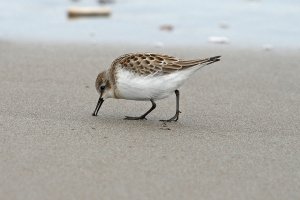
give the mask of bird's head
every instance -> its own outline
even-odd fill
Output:
[[[105,99],[108,98],[108,94],[110,89],[109,79],[108,81],[107,73],[108,72],[104,71],[100,73],[99,73],[96,80],[95,85],[96,89],[99,94],[101,98]]]
[[[100,96],[95,110],[93,114],[95,116],[96,116],[101,106],[105,99],[112,97],[112,90],[111,86],[107,73],[107,71],[102,71],[104,72],[99,73],[96,80],[95,85],[96,89]]]

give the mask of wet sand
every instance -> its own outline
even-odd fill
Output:
[[[67,44],[55,45],[6,42],[1,41],[0,46],[0,133],[0,199],[143,199],[264,199],[300,199],[300,65],[299,50],[275,50],[268,52],[262,50],[238,49],[217,46],[206,49],[183,47],[164,49],[147,49],[146,47]],[[191,58],[222,55],[222,61],[202,69],[189,80],[181,89],[181,114],[178,122],[169,124],[165,127],[157,120],[171,117],[175,111],[175,96],[157,102],[157,108],[148,117],[146,121],[123,121],[125,115],[139,115],[150,107],[150,103],[111,99],[104,102],[97,118],[92,116],[98,97],[94,87],[94,81],[98,72],[107,67],[116,56],[130,51],[151,51],[167,53],[184,58]]]

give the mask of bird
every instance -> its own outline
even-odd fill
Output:
[[[179,107],[180,94],[179,89],[189,77],[202,67],[220,61],[221,56],[217,56],[200,59],[186,60],[163,54],[151,53],[128,53],[116,58],[108,69],[99,73],[96,79],[95,86],[97,91],[100,96],[95,109],[92,115],[97,116],[100,108],[105,100],[109,98],[143,101],[150,101],[152,105],[150,109],[142,115],[137,117],[125,116],[124,120],[145,120],[147,115],[156,108],[156,101],[166,98],[175,93],[176,99],[176,111],[174,116],[169,119],[159,121],[167,122],[178,121],[180,112]]]

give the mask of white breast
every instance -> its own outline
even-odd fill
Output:
[[[117,72],[117,79],[116,83],[118,92],[121,98],[125,99],[134,100],[139,100],[143,101],[152,99],[156,100],[165,98],[172,94],[176,89],[178,89],[191,74],[199,68],[189,68],[189,69],[165,75],[159,76],[152,75],[144,76],[140,76],[133,73],[127,70],[123,69],[119,69],[115,72]]]

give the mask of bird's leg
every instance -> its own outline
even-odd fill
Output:
[[[138,117],[135,117],[125,116],[124,120],[146,120],[146,116],[152,111],[156,108],[156,104],[151,98],[150,100],[152,104],[152,107],[144,114]]]
[[[159,120],[163,122],[168,122],[177,121],[179,118],[179,113],[181,113],[179,110],[179,90],[175,90],[176,98],[176,114],[171,118],[167,120]]]

